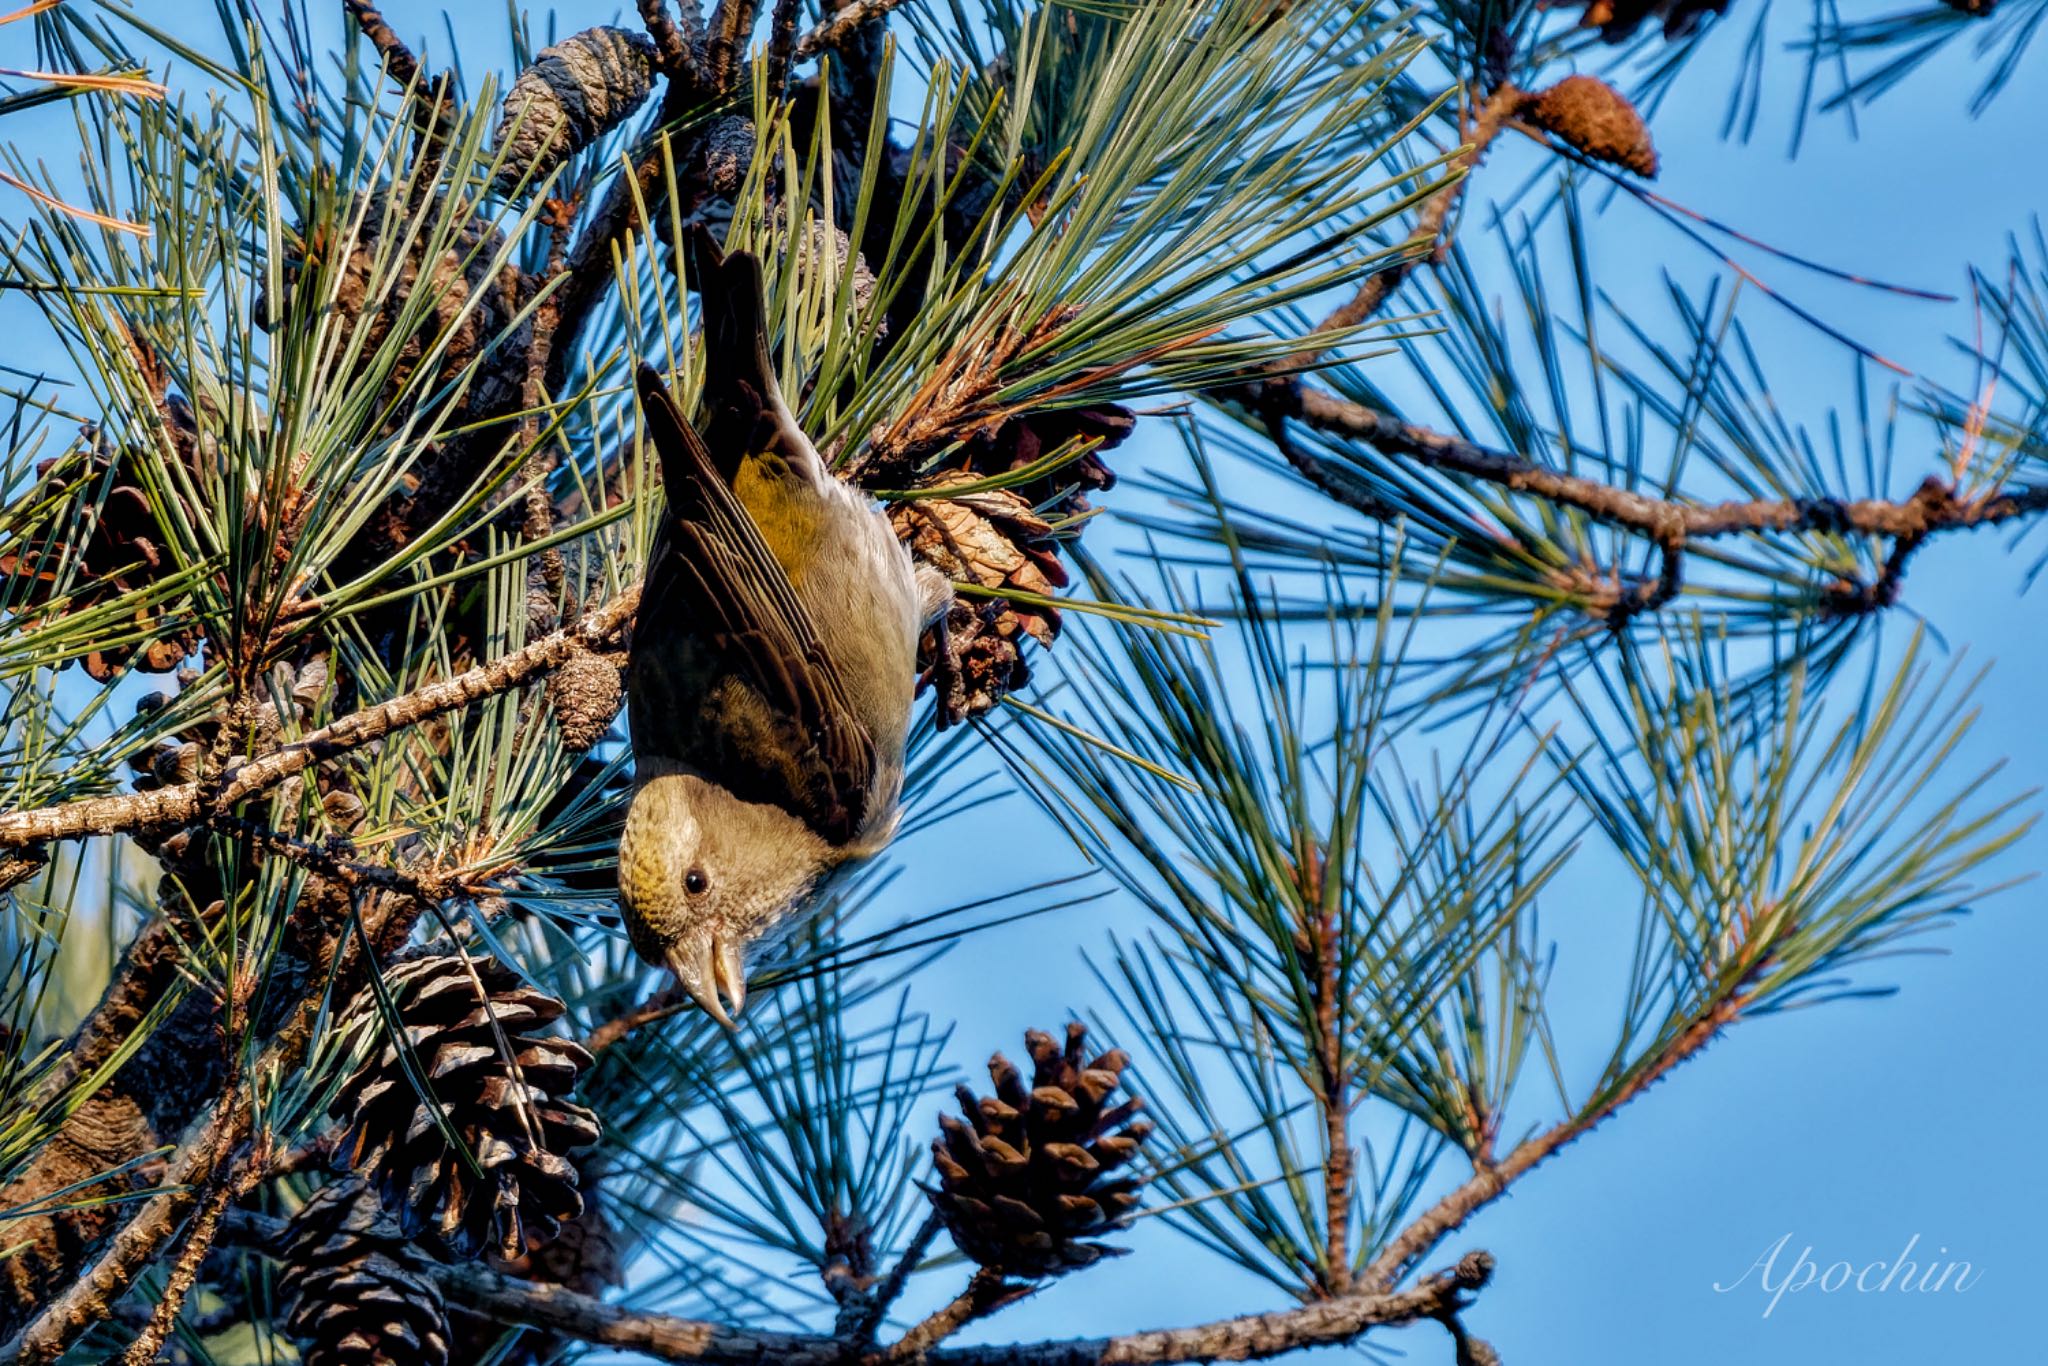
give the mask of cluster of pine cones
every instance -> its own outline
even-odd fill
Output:
[[[490,1255],[510,1263],[537,1253],[585,1212],[578,1169],[569,1155],[598,1141],[597,1116],[566,1097],[592,1058],[577,1042],[543,1031],[563,1015],[563,1002],[523,982],[512,969],[492,958],[437,951],[397,964],[383,974],[381,988],[362,992],[338,1033],[365,1054],[330,1105],[339,1130],[334,1163],[350,1173],[317,1191],[291,1224],[281,1285],[288,1302],[287,1326],[302,1343],[306,1366],[441,1366],[448,1358],[448,1328],[431,1263]]]

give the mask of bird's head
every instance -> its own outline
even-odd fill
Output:
[[[652,775],[638,785],[628,810],[618,858],[621,898],[634,948],[647,963],[672,969],[691,996],[713,1017],[729,1026],[744,1002],[747,953],[783,926],[836,860],[830,846],[791,814],[773,806],[746,802],[695,774],[676,772]]]

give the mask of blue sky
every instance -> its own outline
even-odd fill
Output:
[[[2018,1358],[2039,1339],[2032,1307],[2048,1264],[2037,1230],[2045,1202],[2034,1137],[2048,1119],[2034,985],[2048,946],[2036,885],[2001,894],[1943,936],[1946,956],[1895,960],[1882,977],[1904,988],[1898,995],[1745,1023],[1610,1124],[1537,1172],[1447,1243],[1437,1262],[1479,1246],[1499,1257],[1497,1278],[1467,1320],[1515,1366],[1600,1366],[1604,1363],[1914,1363]],[[1655,124],[1665,167],[1659,192],[1791,250],[1877,277],[1956,290],[1967,264],[2001,264],[2006,236],[2043,208],[2037,134],[2048,122],[2048,83],[2019,80],[1978,120],[1963,112],[1973,81],[1960,51],[1943,58],[1863,114],[1859,141],[1834,117],[1819,120],[1795,163],[1783,155],[1797,60],[1776,65],[1769,116],[1748,146],[1715,137],[1725,83],[1708,67],[1693,71]],[[1938,626],[1947,649],[1994,666],[1980,697],[1984,721],[1956,763],[1966,773],[2002,756],[2016,785],[2048,772],[2048,738],[2038,723],[2039,680],[2048,666],[2036,597],[2018,593],[2026,552],[2008,554],[2009,536],[1983,532],[1944,539],[1922,551],[1907,585],[1906,605]],[[922,1007],[958,1022],[956,1055],[969,1070],[994,1047],[1014,1050],[1023,1028],[1089,1005],[1097,992],[1067,945],[1100,946],[1107,931],[1138,926],[1137,914],[1114,902],[970,938],[929,979]],[[1191,1322],[1222,1312],[1274,1307],[1270,1292],[1195,1251],[1162,1228],[1147,1225],[1130,1239],[1139,1254],[1055,1286],[977,1332],[989,1340]],[[1769,278],[1883,353],[1961,384],[1944,338],[1968,331],[1968,306],[1916,303],[1771,267]],[[1916,1259],[1968,1260],[1975,1276],[1965,1293],[1788,1294],[1769,1315],[1751,1265],[1782,1239],[1781,1270],[1809,1245],[1815,1263],[1886,1261],[1917,1237]],[[1780,395],[1809,419],[1846,394],[1841,354],[1788,316],[1749,309]],[[1025,814],[1015,802],[1008,811],[905,844],[897,896],[919,911],[986,887],[961,854]],[[1708,278],[1709,260],[1617,204],[1598,238],[1622,297],[1657,309],[1658,269],[1667,262],[1690,284]],[[498,6],[480,4],[457,20],[467,66],[497,61]],[[1444,1334],[1431,1325],[1380,1340],[1422,1363],[1450,1360]],[[1178,443],[1159,435],[1117,453],[1120,468],[1172,467]],[[1739,0],[1706,61],[1733,62],[1755,0]],[[1563,1025],[1597,1028],[1612,1002],[1589,991],[1586,1001],[1553,1001]],[[1049,829],[1024,861],[1059,870],[1078,862]],[[211,29],[211,4],[177,0],[155,16]],[[2034,834],[2007,867],[2014,872],[2048,863],[2048,835]],[[1557,895],[1596,904],[1604,887],[1568,877]],[[919,1292],[935,1300],[953,1287],[935,1276]],[[569,29],[603,17],[570,9]]]

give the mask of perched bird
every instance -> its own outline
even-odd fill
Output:
[[[917,565],[873,503],[831,473],[782,400],[770,360],[759,262],[744,252],[721,257],[704,237],[694,249],[703,318],[705,429],[700,439],[654,372],[643,367],[637,381],[648,432],[662,467],[667,507],[648,570],[632,642],[627,687],[636,780],[618,856],[621,900],[634,948],[649,964],[668,966],[707,1013],[728,1025],[744,1001],[747,952],[794,914],[827,874],[885,848],[897,827],[919,634],[950,602],[950,584],[938,571]]]

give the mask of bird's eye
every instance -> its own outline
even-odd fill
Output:
[[[686,890],[691,896],[701,896],[708,890],[709,880],[707,876],[701,868],[693,867],[687,871],[684,881]]]

